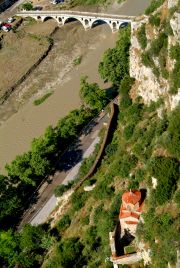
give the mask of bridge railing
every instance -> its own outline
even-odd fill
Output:
[[[17,13],[17,15],[36,15],[69,15],[69,14],[74,15],[84,16],[101,17],[109,18],[122,19],[135,19],[136,16],[130,16],[114,14],[102,13],[85,12],[77,11],[63,10],[57,11],[51,10],[48,10],[44,11],[22,11]]]

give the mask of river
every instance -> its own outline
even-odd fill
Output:
[[[80,78],[85,75],[89,76],[89,81],[94,82],[98,82],[101,87],[105,88],[109,86],[103,82],[98,74],[98,65],[103,54],[106,49],[114,46],[117,38],[117,34],[112,34],[109,26],[105,25],[98,26],[90,30],[85,32],[82,26],[78,23],[72,23],[72,25],[66,25],[55,33],[54,38],[55,42],[54,47],[48,56],[24,82],[21,86],[22,91],[25,89],[30,91],[34,84],[37,88],[37,93],[31,97],[29,101],[0,126],[0,165],[1,173],[4,173],[4,167],[6,163],[9,163],[18,155],[29,150],[32,139],[43,134],[45,129],[49,125],[56,125],[59,119],[68,114],[69,111],[79,107],[81,103],[79,95],[80,83]],[[33,105],[33,100],[48,90],[53,90],[54,92],[45,102],[38,106]],[[73,59],[79,55],[82,55],[82,60],[81,64],[77,66],[73,66]]]

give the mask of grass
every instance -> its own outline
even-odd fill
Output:
[[[36,105],[37,106],[41,104],[54,93],[53,92],[52,90],[51,92],[49,92],[42,96],[41,98],[34,100],[34,103],[33,101],[34,105]]]
[[[73,63],[76,67],[76,65],[80,65],[82,60],[82,56],[79,56],[73,60]]]

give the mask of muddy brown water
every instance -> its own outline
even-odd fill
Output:
[[[59,119],[68,114],[69,111],[79,107],[81,103],[79,95],[80,83],[80,78],[85,75],[89,76],[89,81],[99,83],[102,88],[107,88],[111,85],[104,84],[98,73],[98,65],[103,54],[106,49],[114,46],[117,39],[117,34],[113,34],[107,25],[102,25],[94,28],[89,31],[84,31],[83,27],[78,23],[73,22],[66,25],[58,30],[54,36],[55,43],[53,48],[47,57],[29,76],[16,91],[8,102],[4,107],[4,113],[1,114],[0,139],[0,172],[5,173],[4,167],[6,163],[10,163],[18,155],[29,150],[32,139],[43,134],[45,129],[49,125],[56,125]],[[49,89],[55,92],[45,102],[38,106],[33,105],[33,100],[45,94]],[[73,60],[82,54],[82,61],[80,65],[76,66],[73,65]]]

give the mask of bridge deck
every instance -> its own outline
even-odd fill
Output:
[[[98,13],[88,12],[73,11],[65,10],[55,11],[49,10],[45,10],[47,11],[25,11],[19,12],[18,11],[17,16],[21,16],[25,15],[34,16],[36,15],[41,16],[56,16],[61,15],[59,16],[66,15],[64,16],[71,15],[82,16],[94,18],[99,18],[116,19],[127,19],[132,20],[136,17],[135,16],[131,16],[111,14]]]

